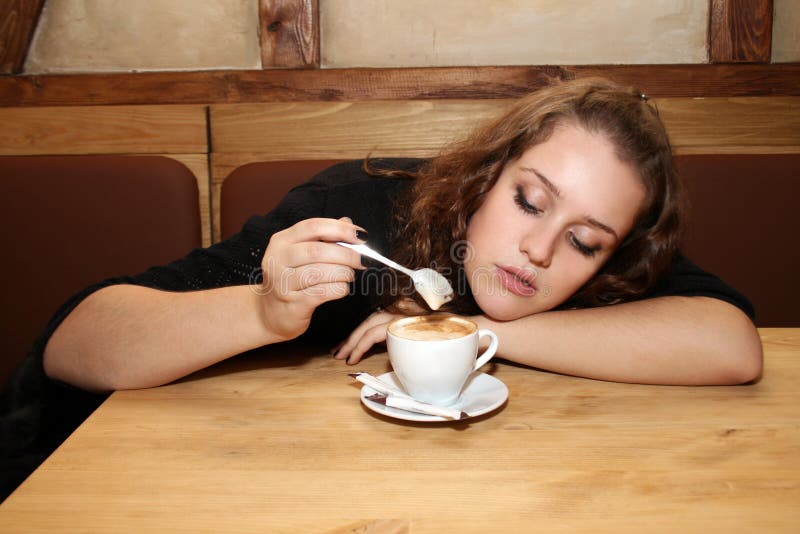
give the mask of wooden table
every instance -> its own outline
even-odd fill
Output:
[[[562,376],[501,363],[489,364],[488,371],[508,385],[511,393],[506,405],[492,414],[463,423],[408,423],[376,415],[359,404],[359,388],[341,362],[295,349],[251,354],[230,360],[173,385],[147,390],[116,393],[0,507],[0,532],[141,532],[145,531],[362,532],[697,531],[800,532],[800,329],[762,329],[766,359],[764,379],[754,385],[734,387],[665,387],[616,384]],[[388,370],[387,355],[377,354],[356,367],[375,374]]]

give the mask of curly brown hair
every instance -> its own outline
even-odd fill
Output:
[[[446,311],[462,314],[480,313],[464,279],[463,258],[463,246],[470,217],[478,210],[506,164],[520,157],[528,148],[546,141],[560,123],[576,124],[590,132],[604,135],[613,145],[620,160],[631,164],[641,178],[646,194],[632,229],[614,253],[595,275],[559,308],[593,307],[635,300],[645,295],[667,271],[677,250],[682,228],[683,195],[674,165],[668,135],[655,107],[640,91],[619,85],[606,79],[588,78],[555,83],[518,100],[502,115],[478,128],[464,139],[447,147],[437,156],[427,161],[416,172],[376,171],[382,174],[407,175],[415,180],[406,198],[395,207],[398,232],[392,254],[400,263],[415,267],[434,267],[448,276],[458,295],[446,307]],[[397,301],[397,295],[383,301],[390,310]]]

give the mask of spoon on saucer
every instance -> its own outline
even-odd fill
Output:
[[[413,270],[407,268],[387,258],[364,244],[352,244],[338,241],[337,244],[353,250],[365,256],[369,257],[409,276],[414,284],[416,290],[432,310],[437,310],[444,304],[453,299],[453,290],[447,279],[435,270],[428,268]]]

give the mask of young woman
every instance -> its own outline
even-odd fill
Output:
[[[682,202],[667,135],[654,107],[640,93],[602,80],[580,80],[551,86],[518,101],[507,113],[429,161],[378,160],[366,168],[358,161],[335,166],[294,191],[269,215],[252,218],[237,237],[135,277],[118,278],[87,289],[64,306],[42,338],[43,368],[49,377],[93,392],[161,385],[240,352],[303,335],[333,344],[347,337],[334,356],[355,365],[372,345],[384,339],[386,322],[401,313],[424,313],[424,305],[384,270],[363,267],[359,255],[335,242],[364,242],[412,268],[433,266],[449,276],[458,296],[445,310],[468,315],[499,334],[501,357],[539,368],[604,380],[668,384],[736,384],[756,379],[761,371],[761,347],[747,301],[715,278],[701,271],[677,253]]]

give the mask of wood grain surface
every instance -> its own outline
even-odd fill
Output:
[[[504,100],[442,100],[410,101],[315,102],[212,105],[210,111],[213,153],[218,154],[253,154],[261,160],[310,159],[362,157],[371,150],[375,155],[426,156],[434,154],[446,143],[465,135],[482,121],[500,114],[510,101]],[[741,97],[737,98],[661,98],[652,100],[665,122],[673,144],[677,149],[701,147],[712,154],[717,148],[782,147],[787,151],[796,151],[800,145],[800,97]]]
[[[768,63],[771,59],[772,26],[773,18],[773,0],[711,0],[709,18],[709,61],[713,63],[757,62]]]
[[[198,190],[201,228],[202,244],[205,247],[210,246],[212,242],[211,209],[211,194],[209,172],[208,155],[204,153],[198,154],[161,154],[166,157],[170,157],[179,161],[185,165],[194,175],[198,183]]]
[[[49,108],[0,108],[3,126],[0,130],[0,155],[77,154],[168,153],[207,153],[205,108],[201,106],[179,106],[84,106]]]
[[[359,404],[358,385],[346,374],[353,370],[313,349],[288,346],[244,355],[162,388],[116,393],[0,507],[3,532],[389,532],[674,531],[795,532],[800,520],[800,329],[761,329],[765,350],[765,374],[757,384],[731,387],[676,387],[625,385],[563,376],[497,362],[483,369],[508,384],[511,398],[498,411],[466,422],[429,424],[399,421],[375,414]],[[388,370],[387,355],[378,352],[355,368],[376,374]]]
[[[487,99],[520,97],[554,80],[591,76],[604,76],[637,87],[652,97],[714,97],[779,95],[800,97],[800,63],[787,64],[647,65],[528,66],[347,69],[282,69],[235,71],[165,72],[72,75],[40,75],[0,77],[0,106],[118,105],[123,104],[203,104],[220,103],[428,99]]]
[[[430,155],[438,151],[444,144],[464,134],[482,120],[496,116],[509,102],[501,100],[439,100],[431,101],[311,102],[216,105],[210,107],[210,119],[212,126],[212,148],[215,153],[249,152],[262,154],[270,160],[297,159],[325,159],[335,152],[340,157],[363,157],[369,152],[379,155],[393,153],[398,156]]]
[[[45,0],[0,0],[0,74],[16,74],[21,72],[43,6]]]
[[[319,11],[318,0],[259,0],[260,45],[263,68],[317,68],[320,63]]]

